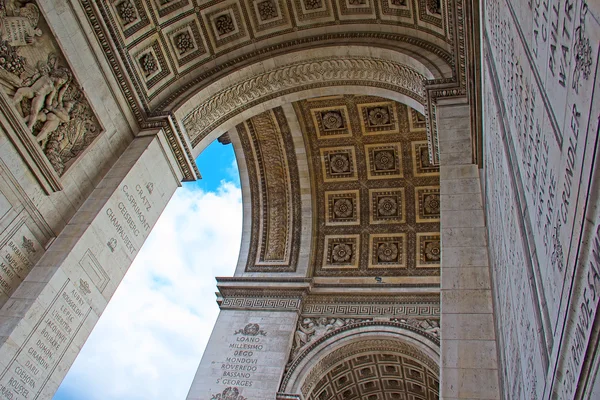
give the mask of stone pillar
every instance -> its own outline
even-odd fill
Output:
[[[275,399],[278,391],[292,345],[302,298],[308,288],[308,284],[301,279],[294,281],[290,280],[265,278],[258,282],[248,278],[219,278],[219,290],[221,296],[218,300],[221,310],[213,330],[187,397],[188,400],[210,400],[220,394],[223,398],[236,393],[247,399]]]
[[[25,279],[0,310],[0,398],[13,400],[26,399],[51,399],[114,292],[179,183],[182,177],[162,131],[143,132],[134,140],[98,185]]]
[[[482,202],[482,194],[477,164],[473,164],[470,125],[470,108],[468,104],[454,100],[439,101],[437,110],[440,152],[441,217],[442,253],[441,276],[441,362],[440,395],[442,399],[500,399],[499,380],[494,318],[487,246],[487,233]]]

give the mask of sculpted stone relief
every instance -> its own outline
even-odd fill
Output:
[[[299,248],[299,236],[301,228],[298,168],[290,131],[281,107],[256,116],[237,127],[245,156],[249,166],[248,170],[253,208],[252,215],[252,229],[259,234],[252,235],[247,267],[246,271],[295,271]]]
[[[440,212],[439,169],[430,164],[423,116],[405,105],[377,97],[345,95],[311,99],[294,104],[308,148],[316,194],[317,218],[316,230],[317,240],[313,256],[316,276],[429,276],[438,274],[441,255],[439,230]]]
[[[0,0],[0,86],[10,98],[31,134],[33,140],[39,144],[55,171],[60,177],[68,167],[90,144],[101,132],[101,127],[82,90],[78,84],[36,3],[32,1]]]
[[[292,350],[292,359],[310,343],[315,341],[330,332],[333,332],[342,327],[370,320],[372,319],[356,318],[317,317],[307,317],[301,318],[294,336],[294,342]]]

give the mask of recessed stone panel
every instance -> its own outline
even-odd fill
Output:
[[[343,106],[338,107],[316,108],[311,110],[312,114],[312,118],[318,138],[321,139],[334,139],[352,136],[352,132],[347,107]]]
[[[428,233],[417,233],[417,242],[416,246],[417,262],[417,267],[440,267],[441,251],[440,235],[439,232],[430,232]]]
[[[407,245],[406,234],[402,233],[400,234],[371,234],[369,238],[369,268],[404,268],[408,265],[406,261],[407,253],[406,255]]]
[[[150,24],[150,21],[146,13],[142,0],[111,0],[109,4],[114,15],[121,34],[126,40],[139,32]]]
[[[339,8],[339,17],[341,20],[360,19],[371,18],[375,18],[375,13],[374,0],[339,0],[337,4]]]
[[[292,28],[287,2],[283,0],[245,0],[246,6],[248,10],[253,31],[256,36],[263,36],[268,35],[274,32]]]
[[[426,117],[422,114],[414,109],[411,108],[409,111],[409,130],[412,132],[418,132],[426,130]]]
[[[330,0],[292,0],[297,24],[300,25],[311,25],[335,20]]]
[[[350,191],[345,191],[325,192],[327,212],[326,217],[326,225],[356,225],[360,224],[360,196],[358,190],[354,190]]]
[[[323,178],[324,182],[339,181],[357,180],[357,174],[355,162],[356,158],[354,147],[348,146],[350,147],[342,147],[324,148],[320,149]]]
[[[439,176],[439,167],[431,164],[429,156],[429,150],[427,141],[414,141],[412,144],[413,174],[416,177],[424,177]]]
[[[381,18],[385,20],[396,20],[400,19],[408,23],[414,23],[413,18],[413,2],[410,0],[379,0],[379,4],[381,11]]]
[[[395,144],[381,144],[365,145],[365,151],[367,158],[367,175],[369,179],[382,179],[399,178],[403,177],[402,162],[402,155],[401,144],[397,143]]]
[[[194,17],[190,17],[173,26],[170,26],[168,30],[165,30],[165,34],[172,55],[173,55],[179,71],[182,71],[206,59],[210,56],[207,49],[205,38],[202,34],[197,22]]]
[[[425,186],[423,187],[415,187],[415,192],[416,222],[420,223],[425,222],[440,222],[440,188],[437,186]]]
[[[248,33],[239,4],[236,2],[222,2],[201,12],[208,30],[211,43],[217,53],[219,52],[248,40],[249,40]]]
[[[406,223],[404,189],[403,187],[398,189],[370,189],[369,194],[371,206],[370,215],[370,222],[373,224],[385,224]]]
[[[353,235],[329,235],[325,236],[325,248],[322,267],[325,268],[357,269],[358,267],[360,247],[360,235],[357,234]]]
[[[375,103],[359,104],[358,108],[360,115],[360,120],[362,129],[365,135],[392,133],[399,133],[399,126],[397,118],[398,113],[396,103],[392,102],[382,102],[380,103]]]

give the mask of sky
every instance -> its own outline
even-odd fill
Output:
[[[216,283],[214,276],[233,276],[240,248],[242,224],[242,203],[239,176],[232,145],[225,146],[215,141],[200,154],[197,161],[203,180],[184,184],[175,193],[124,278],[56,394],[53,400],[174,400],[185,399],[218,314],[218,307],[215,300]]]

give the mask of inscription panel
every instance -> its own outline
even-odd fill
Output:
[[[545,353],[540,314],[535,308],[536,296],[530,281],[531,260],[527,259],[522,225],[519,211],[515,203],[516,195],[510,175],[511,167],[505,151],[503,138],[504,134],[500,128],[492,93],[486,93],[486,149],[486,165],[487,209],[488,227],[503,227],[499,229],[490,229],[489,235],[490,251],[490,258],[492,262],[494,281],[497,288],[497,300],[496,316],[500,330],[501,348],[505,349],[502,365],[507,383],[506,391],[516,396],[511,398],[540,398],[545,380],[547,361],[543,357]],[[488,91],[491,91],[490,85],[486,85]],[[533,376],[539,379],[529,379]]]
[[[558,398],[573,398],[581,367],[582,348],[587,347],[587,322],[595,308],[585,294],[577,293],[578,281],[585,274],[580,270],[583,243],[593,240],[583,236],[584,217],[589,206],[590,174],[596,169],[595,152],[599,114],[598,105],[592,102],[597,85],[600,27],[586,1],[564,0],[519,1],[515,0],[493,0],[487,2],[484,13],[485,31],[485,62],[488,75],[484,84],[486,173],[490,247],[497,297],[497,306],[506,391],[509,398],[547,398],[551,393]],[[575,311],[580,301],[585,306],[584,319]],[[578,321],[583,321],[579,334],[572,332]],[[565,389],[565,381],[571,388]]]
[[[74,285],[69,279],[54,297],[49,307],[39,320],[23,345],[0,375],[0,395],[2,399],[15,400],[35,399],[39,398],[45,385],[54,371],[59,365],[63,356],[75,338],[91,310],[90,305],[85,302],[83,296]]]
[[[296,312],[221,310],[218,318],[187,398],[191,400],[220,399],[232,394],[243,396],[234,398],[261,399],[272,398],[277,391],[290,349],[297,318]]]
[[[527,26],[517,25],[521,20],[512,14],[513,8],[508,1],[497,0],[489,2],[486,11],[486,35],[503,101],[503,108],[509,123],[511,151],[513,151],[525,202],[522,208],[527,210],[527,221],[531,244],[535,249],[534,270],[539,281],[539,303],[547,302],[550,321],[549,329],[557,329],[564,283],[567,277],[571,275],[575,255],[571,250],[571,237],[579,237],[582,203],[578,203],[578,188],[586,184],[586,179],[581,179],[590,173],[582,170],[584,155],[594,137],[586,135],[589,118],[589,101],[595,80],[597,45],[600,35],[600,27],[587,13],[585,2],[571,2],[572,18],[581,21],[577,35],[595,40],[596,46],[587,48],[593,64],[586,65],[594,74],[578,75],[577,70],[582,68],[578,53],[571,52],[564,73],[565,92],[560,94],[547,91],[545,86],[554,88],[561,87],[560,83],[549,79],[546,75],[552,75],[552,63],[539,65],[529,63],[534,50],[543,59],[545,52],[542,45],[536,47],[535,37],[531,38],[533,46],[532,52],[521,40],[527,40]],[[571,36],[570,48],[577,47],[579,39],[567,32],[570,28],[568,24],[562,28],[563,34]],[[520,5],[520,18],[525,19],[524,5]],[[546,4],[551,9],[560,8],[558,4]]]
[[[0,260],[7,260],[7,265],[17,272],[31,267],[37,279],[16,295],[9,298],[1,316],[4,321],[13,321],[7,317],[6,309],[20,321],[4,330],[3,343],[11,343],[0,347],[0,399],[40,399],[54,393],[103,310],[178,184],[179,176],[174,175],[164,150],[163,137],[147,137],[134,140],[121,158],[84,205],[83,210],[74,215],[72,222],[55,241],[57,247],[45,254],[34,268],[33,249],[42,254],[39,243],[26,241],[22,237],[29,238],[29,232],[22,226],[7,241],[0,241]],[[73,224],[90,224],[84,232],[73,240]],[[36,268],[47,268],[49,264],[57,268],[52,275]],[[63,256],[59,262],[47,257]],[[40,288],[40,293],[29,293]],[[107,187],[112,190],[107,195]]]

